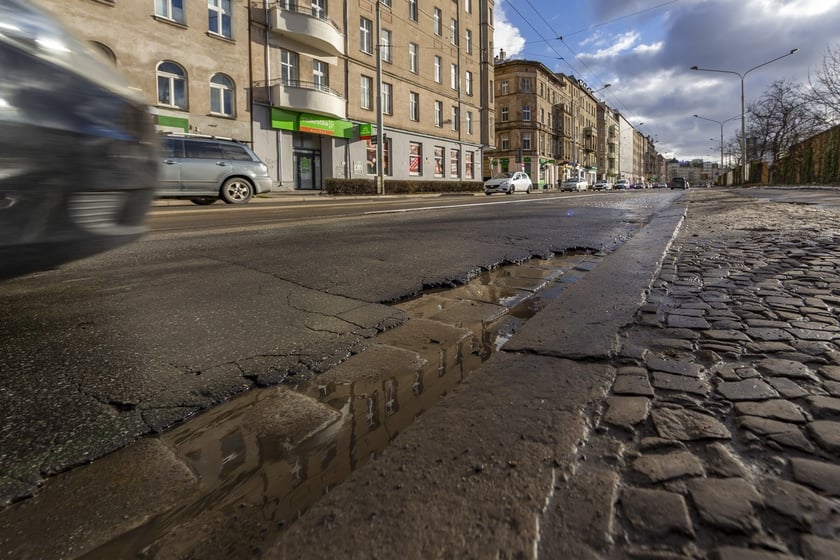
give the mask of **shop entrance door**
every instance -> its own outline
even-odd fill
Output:
[[[296,149],[293,154],[294,160],[294,177],[295,189],[308,190],[313,190],[322,189],[321,157],[319,150],[308,150]]]

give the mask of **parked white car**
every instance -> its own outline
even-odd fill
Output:
[[[598,191],[611,190],[613,189],[613,183],[607,180],[598,180],[594,186],[594,190]]]
[[[488,180],[484,184],[484,191],[486,195],[490,195],[494,193],[514,194],[516,191],[530,193],[533,184],[531,178],[524,172],[519,172],[506,172],[500,173]]]
[[[587,181],[582,178],[570,178],[563,182],[561,186],[561,191],[584,191],[588,190],[589,186]]]

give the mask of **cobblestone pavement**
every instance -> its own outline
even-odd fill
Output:
[[[581,558],[692,558],[763,560],[786,558],[840,559],[840,351],[840,214],[833,208],[746,200],[730,205],[738,191],[699,191],[687,193],[688,217],[668,254],[635,326],[623,333],[617,374],[595,434],[583,450],[585,456],[565,493],[586,492],[595,516],[566,513],[564,523],[579,524],[584,543],[567,543],[563,554]]]

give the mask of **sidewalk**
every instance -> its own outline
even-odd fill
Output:
[[[588,282],[572,287],[533,319],[490,361],[402,434],[382,456],[325,496],[264,553],[265,558],[586,558],[840,559],[840,354],[840,324],[835,308],[840,300],[840,215],[834,210],[744,198],[735,191],[699,190],[686,192],[687,215],[680,228],[681,213],[660,217],[592,271]],[[680,227],[672,245],[669,233]]]

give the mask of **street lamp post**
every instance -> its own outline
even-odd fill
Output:
[[[745,116],[745,105],[744,82],[746,75],[752,71],[791,55],[797,52],[799,48],[795,48],[783,55],[753,67],[741,73],[736,71],[704,68],[701,68],[695,65],[690,67],[691,70],[724,73],[733,74],[739,76],[741,83],[741,137],[742,163],[746,167],[746,157]]]
[[[723,121],[719,121],[694,114],[693,116],[696,118],[709,121],[714,122],[720,125],[720,168],[722,172],[723,166],[723,149],[724,127],[725,123],[735,119],[743,115],[737,115]]]

